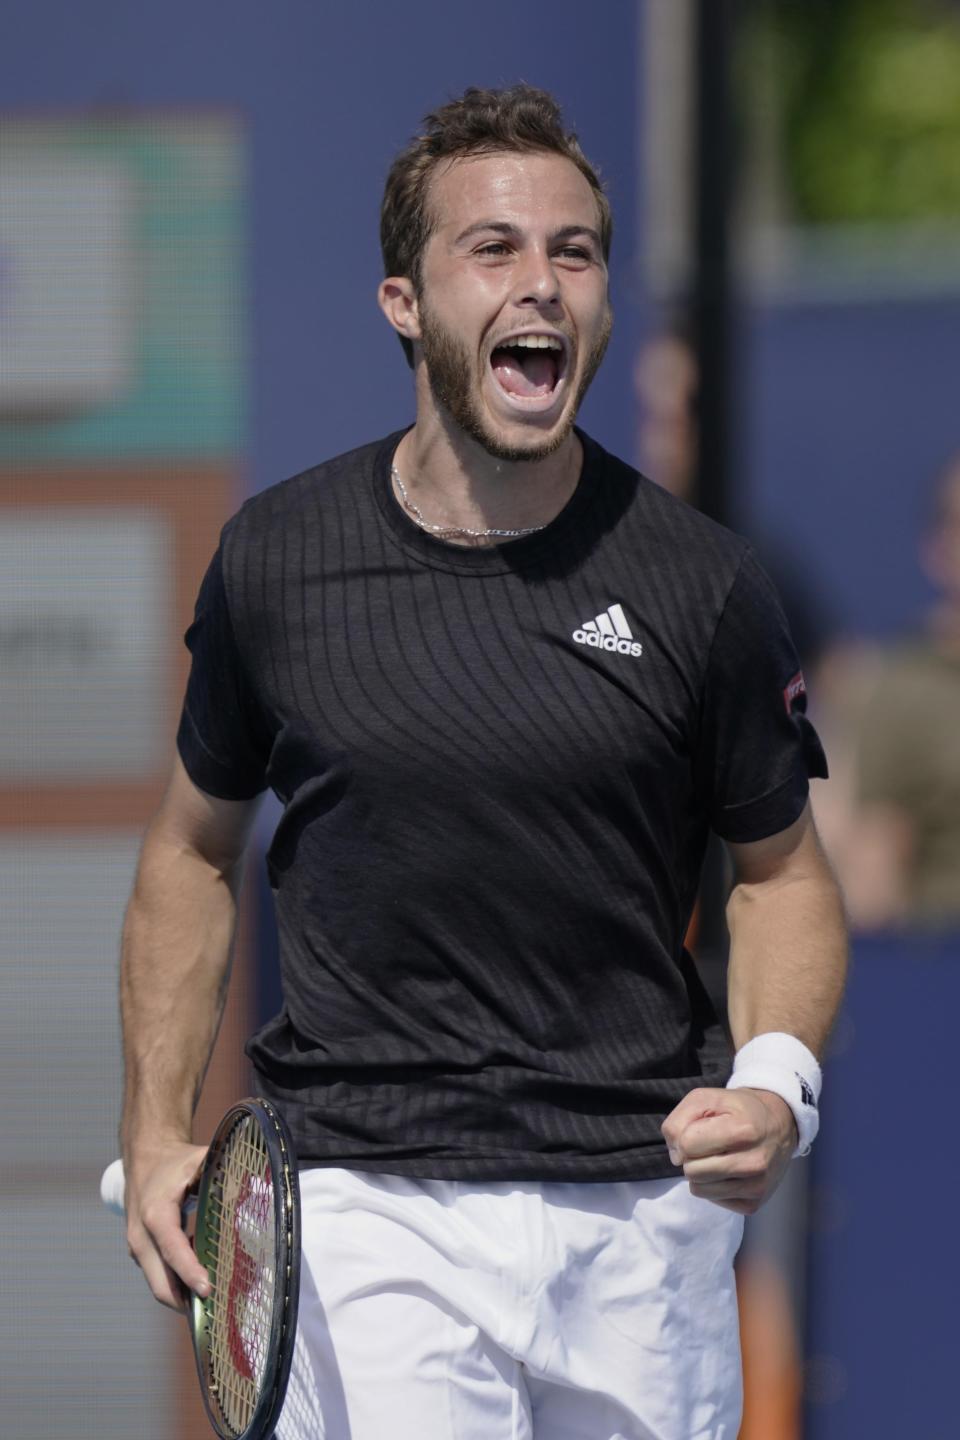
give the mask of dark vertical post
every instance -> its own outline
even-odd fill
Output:
[[[693,182],[694,267],[691,300],[691,326],[699,373],[696,499],[699,508],[720,523],[730,523],[734,385],[732,331],[733,289],[731,273],[730,216],[734,184],[731,67],[737,0],[694,0],[692,33],[695,94]],[[698,951],[707,962],[724,956],[726,944],[724,913],[727,885],[723,848],[714,841],[708,853],[701,889]]]
[[[732,376],[731,372],[732,284],[730,269],[730,212],[734,179],[730,73],[735,17],[735,0],[696,0],[694,29],[695,129],[693,326],[699,362],[700,383],[698,497],[699,508],[721,522],[729,521]]]

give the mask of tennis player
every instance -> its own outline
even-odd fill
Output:
[[[609,339],[610,209],[599,180],[548,94],[523,86],[500,92],[472,90],[437,111],[392,166],[383,202],[380,304],[414,371],[416,423],[273,487],[248,502],[224,529],[186,638],[193,661],[168,793],[147,834],[125,929],[122,995],[127,1074],[123,1129],[131,1249],[158,1300],[176,1305],[180,1282],[202,1293],[207,1281],[179,1228],[179,1201],[199,1162],[190,1122],[223,1004],[242,858],[261,793],[272,787],[285,806],[267,861],[280,930],[284,1007],[248,1044],[260,1091],[288,1117],[302,1163],[303,1263],[298,1350],[280,1437],[301,1440],[735,1440],[742,1405],[733,1263],[744,1224],[816,1135],[820,1056],[841,990],[846,948],[840,901],[809,816],[808,779],[827,772],[779,603],[747,544],[651,484],[573,425]],[[729,1005],[735,1060],[683,945],[709,830],[726,840],[733,864]]]

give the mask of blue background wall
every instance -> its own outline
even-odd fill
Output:
[[[766,534],[788,539],[809,583],[840,626],[849,631],[883,638],[916,621],[931,593],[918,565],[918,544],[931,512],[931,496],[938,470],[960,446],[960,408],[957,385],[960,368],[960,264],[955,296],[866,303],[759,306],[745,314],[743,330],[745,421],[740,512]]]
[[[960,944],[956,939],[861,939],[855,947],[849,987],[825,1070],[824,1125],[810,1158],[812,1174],[807,1440],[901,1440],[950,1440],[957,1435],[955,1362],[960,1255],[957,1234],[958,1163],[952,1073],[960,995]]]

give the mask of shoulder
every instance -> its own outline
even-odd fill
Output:
[[[346,494],[353,499],[368,488],[362,483],[372,475],[380,452],[395,446],[403,432],[397,432],[346,452],[273,484],[249,498],[224,526],[222,540],[226,567],[231,571],[251,552],[268,550],[282,542],[290,531],[301,532],[308,518],[314,520],[326,513],[335,515]]]
[[[729,589],[743,567],[752,568],[756,561],[751,545],[745,538],[715,521],[665,489],[579,431],[588,463],[596,467],[600,490],[607,508],[618,512],[617,530],[647,558],[671,568],[677,576],[689,575]]]

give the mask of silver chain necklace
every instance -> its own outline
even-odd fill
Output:
[[[408,494],[396,466],[391,465],[391,475],[396,484],[404,506],[411,512],[420,528],[438,536],[461,535],[472,539],[499,538],[518,538],[544,530],[545,524],[525,528],[507,529],[494,528],[474,529],[462,526],[432,524],[426,521],[420,509]]]

